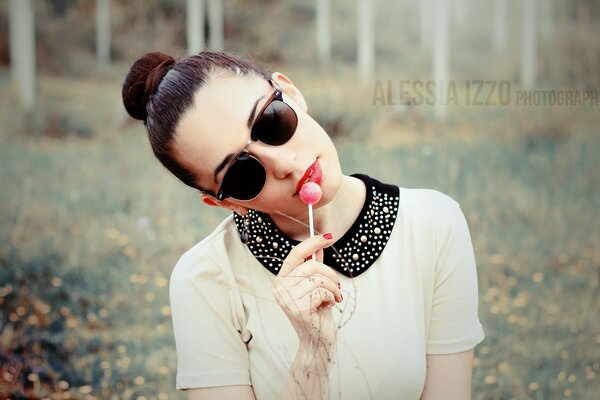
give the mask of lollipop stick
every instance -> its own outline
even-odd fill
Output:
[[[308,204],[309,224],[309,229],[310,237],[314,237],[314,232],[313,213],[312,204]],[[316,255],[314,252],[311,257],[313,259],[311,260],[316,260]]]
[[[308,182],[303,184],[299,192],[300,199],[306,204],[308,205],[309,219],[309,228],[310,238],[314,237],[314,233],[313,210],[312,205],[316,203],[320,200],[322,193],[320,186],[314,182]],[[316,260],[316,255],[314,252],[311,256],[312,260]]]

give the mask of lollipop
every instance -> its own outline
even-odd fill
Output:
[[[314,237],[314,231],[313,214],[312,205],[317,203],[320,199],[322,195],[322,191],[320,187],[317,183],[313,182],[308,182],[303,184],[300,190],[299,194],[300,198],[304,203],[308,205],[309,219],[309,227],[310,237]],[[313,254],[311,259],[315,260],[317,255]]]
[[[320,187],[317,183],[313,182],[308,182],[303,184],[300,190],[299,195],[301,200],[306,204],[310,206],[317,203],[320,199],[322,195],[322,191]]]

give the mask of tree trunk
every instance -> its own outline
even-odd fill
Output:
[[[507,0],[494,0],[493,7],[493,47],[494,53],[500,55],[505,53],[507,46],[507,41],[508,9]]]
[[[32,0],[11,0],[10,5],[10,42],[11,74],[14,88],[24,109],[26,114],[32,114],[35,109],[35,79],[36,69],[34,12],[32,4]]]
[[[521,85],[525,88],[532,88],[535,86],[536,78],[536,64],[537,42],[536,10],[537,2],[536,0],[523,0],[523,10],[522,43],[521,66]]]
[[[213,50],[223,50],[224,46],[224,21],[223,0],[209,0],[208,3],[209,29],[209,47]]]
[[[467,22],[468,10],[468,0],[454,0],[454,4],[453,15],[454,19],[457,23],[461,25]]]
[[[330,11],[330,0],[317,0],[316,15],[316,29],[317,51],[318,59],[321,64],[329,64],[331,57],[331,48],[330,25],[331,12]]]
[[[110,0],[96,0],[96,52],[98,65],[100,68],[108,66],[110,62],[111,29],[110,14]]]
[[[372,78],[374,66],[374,48],[373,25],[373,17],[372,4],[371,0],[357,0],[358,32],[357,30],[358,64],[359,74],[362,81],[365,82]]]
[[[435,117],[439,119],[444,119],[447,112],[446,98],[449,81],[449,27],[448,4],[447,0],[433,0],[434,13],[433,28],[433,52],[432,56],[433,64],[433,75],[436,86],[436,92]]]
[[[432,0],[421,0],[419,4],[420,4],[420,45],[423,50],[427,50],[431,47],[432,39],[432,19],[433,15],[432,4]]]
[[[545,0],[540,3],[541,10],[540,11],[541,28],[540,26],[541,35],[545,37],[551,37],[554,31],[554,4],[552,0]]]
[[[187,49],[188,55],[192,55],[197,54],[203,50],[205,42],[204,33],[204,20],[205,16],[204,11],[204,0],[187,0],[186,20],[187,28]]]

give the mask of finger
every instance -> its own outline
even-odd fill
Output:
[[[293,298],[301,298],[310,292],[320,287],[324,288],[333,293],[336,302],[341,302],[343,299],[340,288],[337,283],[325,276],[317,273],[310,276],[304,279],[298,283],[295,287],[290,290]]]
[[[310,259],[316,261],[318,261],[322,263],[324,258],[324,253],[323,249],[319,249],[318,251],[312,254],[304,260],[307,261]]]
[[[318,267],[317,262],[312,262],[316,265],[304,265],[296,269],[289,275],[285,277],[277,277],[275,283],[275,288],[278,293],[278,296],[283,300],[297,300],[304,296],[310,291],[320,286],[321,283],[327,281],[332,282],[331,278],[318,272]],[[332,288],[337,284],[331,285]]]
[[[307,280],[306,282],[293,288],[277,287],[274,290],[274,298],[282,309],[286,309],[296,313],[302,313],[315,311],[319,306],[328,304],[332,305],[336,303],[336,299],[335,294],[328,289],[324,287],[317,286]]]
[[[296,245],[290,252],[284,261],[278,276],[286,276],[295,268],[301,264],[314,253],[332,244],[333,242],[333,237],[329,232],[328,234],[320,235],[309,238]]]
[[[335,304],[335,299],[333,293],[328,290],[324,288],[320,287],[310,292],[304,296],[301,300],[303,302],[308,302],[310,307],[310,311],[314,312],[322,305],[331,305]]]
[[[325,289],[334,294],[332,295],[331,304],[340,303],[344,300],[339,281],[333,281],[327,277],[321,275],[317,278],[306,278],[300,279],[296,282],[286,282],[286,284],[279,284],[275,285],[273,294],[275,299],[280,306],[284,306],[290,310],[299,308],[300,301],[298,301],[312,291],[321,288]],[[291,277],[287,277],[284,279],[292,279]]]
[[[278,280],[283,280],[287,286],[293,286],[297,284],[302,280],[315,274],[324,275],[332,281],[337,283],[339,281],[337,273],[335,270],[317,261],[308,260],[293,270],[286,276],[277,277]]]
[[[323,263],[324,257],[324,253],[323,249],[319,249],[316,253],[316,257],[319,262]]]

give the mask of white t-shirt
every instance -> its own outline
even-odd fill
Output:
[[[456,353],[471,349],[483,340],[484,333],[477,314],[478,291],[475,261],[468,227],[458,203],[446,195],[433,190],[401,188],[397,217],[385,248],[369,269],[353,279],[338,273],[345,299],[333,309],[334,319],[340,323],[333,362],[329,375],[330,399],[395,399],[418,399],[423,389],[426,371],[426,355]],[[240,241],[240,235],[232,217],[228,217],[207,237],[183,255],[173,270],[170,285],[170,296],[178,359],[176,387],[180,389],[237,385],[252,385],[257,400],[277,399],[296,353],[298,340],[292,325],[273,297],[273,282],[275,275],[258,262],[247,246]]]

